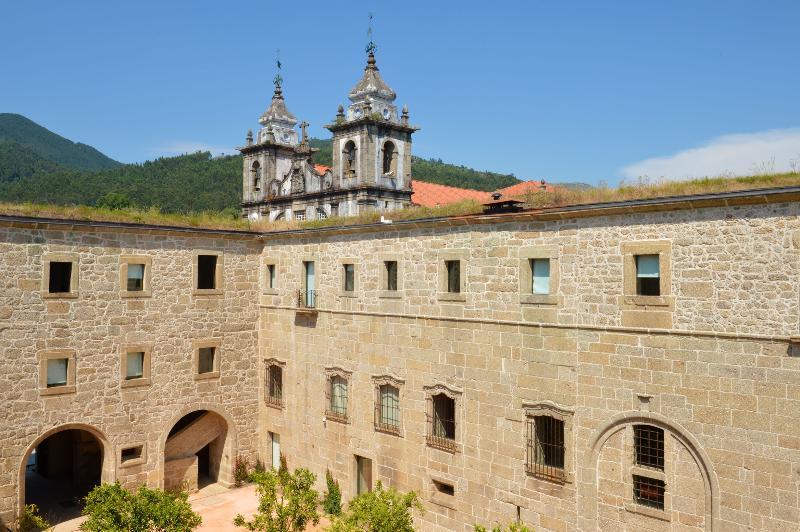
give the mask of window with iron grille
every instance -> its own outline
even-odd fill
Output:
[[[277,365],[270,365],[267,370],[267,378],[268,386],[266,398],[268,404],[272,406],[281,407],[283,406],[282,381],[282,368]]]
[[[657,469],[663,471],[664,469],[664,431],[660,428],[648,425],[634,425],[634,440],[635,462],[636,465]]]
[[[430,397],[430,411],[428,415],[427,444],[430,446],[450,451],[455,451],[455,445],[456,430],[455,423],[455,400],[443,393],[439,393]]]
[[[639,504],[663,510],[665,497],[665,481],[638,475],[633,475],[633,488],[634,500]]]
[[[326,413],[327,418],[337,421],[347,422],[348,416],[347,405],[348,407],[348,383],[347,379],[339,375],[333,375],[329,378],[328,397],[328,407]]]
[[[532,475],[550,480],[563,480],[565,476],[565,468],[564,421],[547,415],[529,416],[527,420],[526,463],[527,472]]]
[[[378,400],[376,405],[375,428],[380,431],[395,433],[399,433],[400,423],[399,394],[399,388],[388,384],[378,386]]]

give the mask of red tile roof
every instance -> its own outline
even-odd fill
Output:
[[[545,185],[546,188],[542,188],[544,184],[542,181],[524,181],[514,185],[498,190],[503,196],[522,196],[528,193],[535,193],[546,190],[551,190],[550,185]]]
[[[453,187],[421,181],[414,179],[412,182],[412,203],[418,205],[429,207],[441,206],[470,199],[480,202],[488,201],[491,197],[489,192]]]
[[[315,172],[319,175],[324,175],[327,171],[331,170],[331,167],[319,164],[314,164],[314,168]]]

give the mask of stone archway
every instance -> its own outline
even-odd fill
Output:
[[[210,483],[215,483],[228,488],[234,484],[233,466],[236,454],[235,425],[228,414],[214,406],[200,404],[193,408],[186,408],[173,417],[160,441],[159,463],[161,473],[160,484],[163,489],[181,489],[194,491]]]
[[[54,524],[80,515],[81,500],[92,488],[101,483],[113,482],[115,471],[114,455],[111,447],[103,433],[91,426],[77,423],[71,423],[52,428],[35,439],[27,448],[22,458],[18,480],[18,513],[27,504],[37,504],[41,512]]]
[[[597,430],[587,453],[586,459],[580,471],[580,488],[581,494],[579,528],[586,530],[598,530],[598,477],[597,470],[599,458],[604,445],[611,437],[632,424],[646,424],[656,426],[667,432],[681,444],[693,459],[702,477],[705,500],[705,529],[714,532],[719,531],[719,499],[720,487],[710,458],[705,452],[699,442],[688,430],[658,413],[637,411],[619,413]]]

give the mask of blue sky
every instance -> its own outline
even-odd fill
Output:
[[[397,91],[399,104],[409,104],[412,122],[423,128],[414,137],[414,154],[516,175],[520,178],[612,183],[639,175],[679,177],[696,174],[748,173],[751,169],[800,167],[800,2],[792,0],[739,1],[519,1],[291,2],[268,0],[233,2],[140,0],[132,2],[46,0],[37,2],[4,2],[0,10],[0,112],[18,112],[68,138],[90,144],[117,160],[131,162],[207,147],[216,153],[243,144],[246,129],[255,127],[271,96],[275,49],[280,47],[287,104],[295,115],[310,122],[312,136],[328,138],[323,125],[330,121],[364,68],[367,14],[373,11],[378,63],[385,80]]]

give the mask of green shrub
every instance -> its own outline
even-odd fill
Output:
[[[84,514],[89,518],[79,526],[81,531],[92,532],[184,532],[193,530],[201,524],[202,518],[193,511],[188,501],[188,494],[184,492],[169,492],[140,486],[136,492],[131,492],[123,488],[118,481],[113,484],[105,484],[95,487],[85,498]]]
[[[520,523],[511,523],[505,528],[499,525],[495,526],[490,530],[485,527],[476,524],[474,527],[475,532],[534,532],[534,529],[526,526]]]
[[[330,471],[326,469],[326,476],[327,490],[324,495],[323,504],[323,508],[326,513],[330,515],[340,515],[342,511],[341,502],[341,492],[338,481],[334,480]]]
[[[125,194],[114,192],[108,192],[97,200],[97,207],[112,210],[123,210],[132,207],[132,203],[129,197]]]
[[[31,532],[37,530],[44,530],[50,528],[51,524],[39,514],[38,506],[34,504],[29,504],[24,506],[23,510],[20,516],[18,516],[12,528],[16,532]]]
[[[249,481],[250,473],[250,465],[248,460],[238,456],[235,458],[234,469],[234,483],[236,487],[242,486],[245,483]]]
[[[330,532],[414,532],[412,511],[416,510],[421,514],[424,510],[415,492],[403,494],[392,488],[385,490],[379,481],[374,491],[363,493],[349,502],[347,512],[333,519]]]

